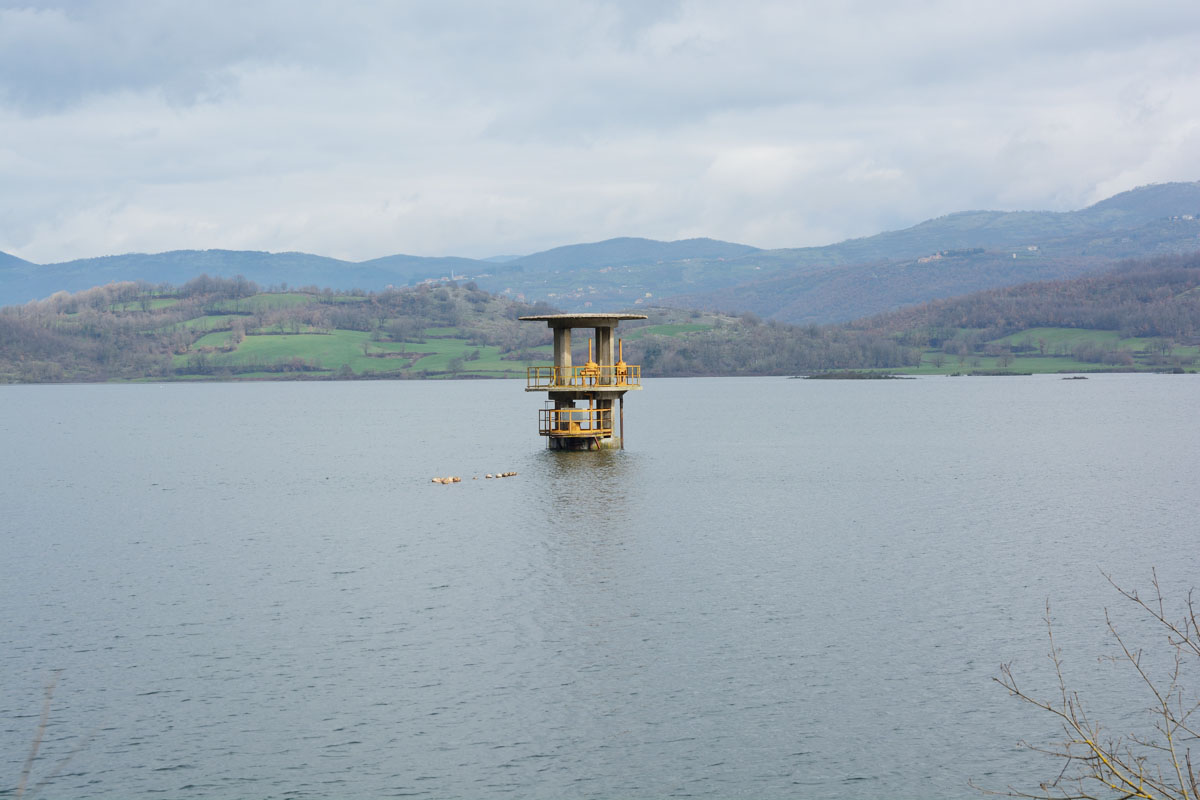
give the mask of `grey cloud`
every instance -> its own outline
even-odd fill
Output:
[[[182,15],[174,16],[169,5],[139,4],[138,10],[117,2],[104,9],[89,5],[34,8],[10,8],[0,11],[0,87],[7,102],[31,113],[57,112],[94,94],[159,87],[176,101],[189,102],[218,91],[229,83],[228,66],[253,55],[256,43],[228,38],[208,39]]]
[[[220,100],[236,86],[238,69],[269,63],[320,64],[354,61],[352,15],[307,16],[297,13],[298,4],[279,2],[252,3],[114,0],[82,0],[78,2],[6,3],[0,9],[0,98],[26,113],[56,113],[93,97],[125,91],[156,91],[175,105]]]
[[[1111,0],[960,5],[948,2],[800,2],[789,0],[623,2],[547,0],[337,3],[95,0],[27,5],[0,2],[0,249],[39,261],[126,247],[226,246],[313,250],[362,259],[397,251],[485,255],[625,234],[667,238],[702,234],[767,246],[819,244],[969,207],[1073,208],[1141,182],[1200,177],[1200,156],[1192,155],[1200,108],[1192,77],[1200,71],[1200,4],[1167,1],[1142,8]]]

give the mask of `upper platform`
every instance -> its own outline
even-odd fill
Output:
[[[527,391],[602,393],[623,393],[630,390],[640,390],[641,365],[627,365],[623,361],[618,364],[601,366],[593,362],[580,366],[564,367],[543,366],[527,368]]]
[[[627,313],[596,313],[560,314],[538,315],[518,317],[522,321],[545,321],[551,327],[560,328],[592,328],[615,327],[620,321],[648,319],[646,315]]]

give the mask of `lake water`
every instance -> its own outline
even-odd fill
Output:
[[[424,796],[434,798],[972,797],[967,781],[1030,788],[1056,767],[1016,746],[1020,738],[1044,741],[1056,728],[991,681],[1006,660],[1036,688],[1052,687],[1042,615],[1048,598],[1073,680],[1120,716],[1143,704],[1113,667],[1095,662],[1104,651],[1103,607],[1131,622],[1102,572],[1145,590],[1153,566],[1175,597],[1199,575],[1200,381],[1195,376],[1100,375],[1078,382],[1053,376],[840,382],[775,379],[652,380],[627,398],[625,452],[551,453],[535,431],[541,397],[512,382],[398,382],[0,387],[0,681],[0,789],[15,787],[38,726],[45,681],[59,675],[40,756],[29,777],[38,797],[294,798]],[[462,484],[432,485],[430,477],[454,474]],[[513,470],[517,477],[487,480],[484,473]]]

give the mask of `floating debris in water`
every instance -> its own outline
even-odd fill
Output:
[[[431,478],[431,482],[437,484],[448,484],[461,482],[463,479],[458,476],[452,476],[440,477]],[[488,473],[483,477],[488,479],[497,478],[503,478],[515,476],[519,473],[515,471],[506,471],[508,472]],[[479,476],[473,476],[471,480],[478,480]]]

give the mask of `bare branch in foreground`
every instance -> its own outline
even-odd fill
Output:
[[[1078,693],[1069,688],[1060,651],[1055,643],[1048,601],[1045,621],[1058,687],[1052,700],[1031,696],[1019,684],[1010,664],[1001,664],[1000,675],[993,679],[1020,700],[1055,717],[1062,727],[1063,738],[1043,747],[1021,742],[1022,746],[1062,761],[1054,779],[1039,784],[1037,791],[1023,791],[1010,786],[1005,792],[975,787],[987,794],[1047,800],[1108,800],[1134,798],[1149,800],[1200,800],[1200,776],[1193,765],[1192,748],[1200,740],[1195,719],[1200,708],[1200,696],[1187,695],[1187,686],[1195,693],[1197,684],[1184,681],[1188,668],[1200,675],[1200,629],[1192,593],[1188,594],[1182,619],[1170,619],[1156,572],[1152,576],[1153,596],[1144,600],[1136,590],[1125,590],[1105,575],[1120,595],[1146,613],[1149,631],[1163,634],[1171,665],[1164,674],[1152,673],[1140,649],[1133,648],[1105,609],[1107,633],[1116,643],[1120,652],[1111,659],[1133,671],[1148,700],[1149,732],[1131,732],[1114,736],[1090,716]]]

